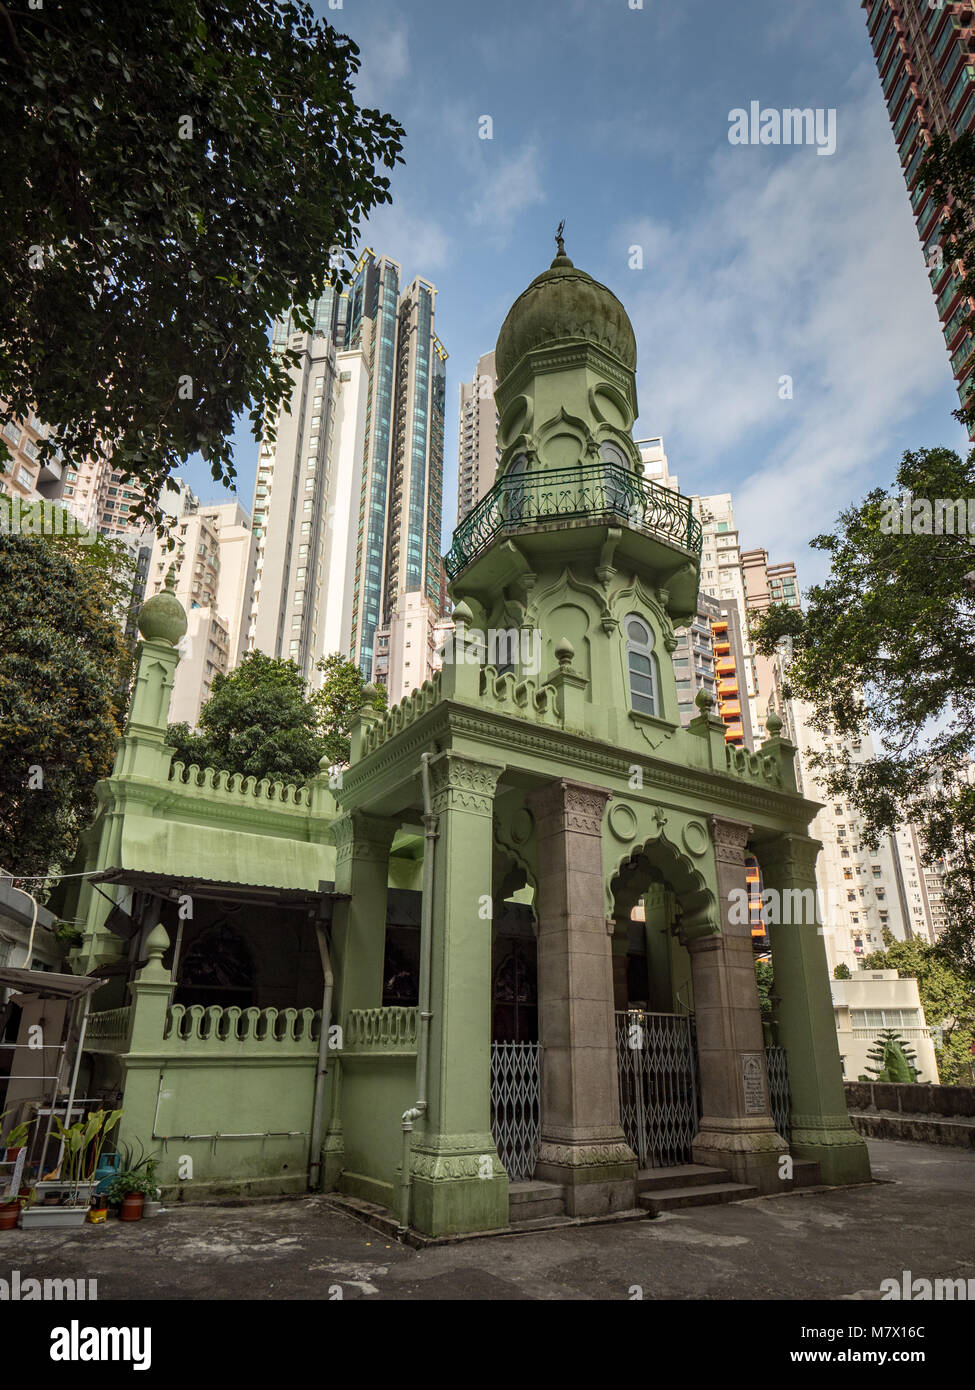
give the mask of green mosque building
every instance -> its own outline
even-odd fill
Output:
[[[121,1096],[123,1136],[158,1154],[166,1199],[329,1190],[390,1210],[401,1227],[432,1236],[493,1230],[545,1215],[585,1218],[654,1207],[655,1194],[692,1187],[733,1197],[781,1191],[802,1180],[844,1185],[870,1179],[866,1149],[847,1117],[822,934],[816,922],[814,804],[797,793],[793,750],[774,715],[756,752],[730,748],[706,691],[688,728],[680,726],[672,651],[697,608],[701,533],[688,500],[646,481],[631,431],[637,415],[635,334],[621,302],[569,260],[560,241],[556,257],[513,303],[496,346],[500,461],[495,485],[456,531],[446,561],[457,627],[440,673],[386,714],[361,711],[340,788],[322,776],[297,787],[176,763],[164,737],[185,615],[171,590],[147,600],[131,711],[112,775],[98,786],[99,811],[62,891],[61,915],[87,923],[73,967],[104,979],[87,1021],[81,1094]],[[763,1027],[748,920],[739,921],[746,855],[757,859],[765,888],[806,909],[769,926],[775,980],[772,1023]],[[517,638],[497,660],[492,633]]]

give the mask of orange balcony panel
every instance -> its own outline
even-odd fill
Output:
[[[742,726],[730,726],[725,730],[725,743],[737,743],[739,744],[743,742],[743,731]]]
[[[714,644],[713,649],[716,656],[727,656],[730,652],[730,643],[727,641],[715,641]]]
[[[716,662],[716,671],[719,676],[726,676],[735,672],[735,664],[733,659],[729,657],[721,657]]]
[[[721,709],[721,713],[722,719],[740,721],[741,717],[741,706],[739,701],[723,703]]]
[[[758,938],[764,938],[766,934],[765,928],[764,926],[756,927],[752,926],[752,936]]]

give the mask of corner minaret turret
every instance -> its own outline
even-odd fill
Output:
[[[590,732],[616,737],[624,713],[636,721],[680,725],[673,671],[674,627],[691,622],[696,611],[702,531],[686,498],[645,478],[641,456],[631,434],[637,413],[635,333],[623,305],[611,291],[573,264],[559,235],[558,255],[515,301],[501,326],[496,348],[500,460],[496,484],[457,529],[445,561],[454,601],[465,601],[477,627],[530,631],[522,650],[542,648],[542,677],[556,677],[561,669],[557,646],[567,641],[574,651],[573,676],[581,679],[586,694],[572,698]],[[615,711],[617,717],[595,715],[596,708]]]

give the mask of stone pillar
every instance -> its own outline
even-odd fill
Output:
[[[508,1180],[497,1154],[490,1123],[493,799],[501,767],[448,751],[431,764],[434,814],[438,817],[433,883],[431,1009],[426,1115],[415,1130],[412,1147],[412,1226],[426,1234],[437,1235],[502,1228],[508,1224]]]
[[[788,1150],[784,1139],[777,1134],[770,1111],[763,1036],[749,921],[738,890],[746,891],[744,852],[750,827],[739,822],[711,816],[710,823],[716,863],[721,934],[699,937],[688,942],[691,960],[702,1099],[702,1123],[692,1150],[695,1162],[723,1167],[739,1182],[754,1185],[761,1192],[783,1191],[778,1172],[778,1155]]]
[[[332,824],[332,836],[336,847],[335,892],[350,894],[349,900],[339,900],[334,904],[331,938],[331,952],[336,979],[333,998],[333,1021],[344,1028],[349,1010],[381,1007],[389,852],[399,822],[355,810],[340,817]],[[343,1166],[344,1146],[340,1106],[340,1081],[332,1079],[332,1107],[323,1144],[322,1184],[327,1190],[334,1187]]]
[[[164,1035],[173,981],[170,972],[162,965],[162,958],[170,944],[166,929],[157,922],[146,941],[145,948],[148,959],[129,988],[132,998],[129,1044],[124,1060],[123,1113],[118,1137],[120,1142],[140,1141],[149,1153],[156,1145],[152,1138],[160,1083],[160,1054],[164,1049]]]
[[[527,800],[537,821],[539,870],[537,903],[538,939],[539,1028],[542,1047],[540,1153],[534,1176],[564,1185],[566,1213],[575,1216],[600,1214],[635,1207],[636,1158],[626,1142],[620,1123],[611,944],[605,908],[601,829],[608,791],[561,778],[530,794]]]
[[[841,1184],[871,1181],[867,1146],[853,1128],[847,1111],[822,927],[819,921],[815,863],[820,843],[804,836],[786,834],[755,846],[766,889],[775,890],[780,907],[769,927],[775,991],[780,1000],[777,1013],[779,1041],[787,1053],[792,1107],[791,1145],[794,1156],[817,1160],[824,1183]]]

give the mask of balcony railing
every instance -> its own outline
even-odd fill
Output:
[[[584,466],[503,475],[454,532],[453,543],[444,559],[448,578],[454,579],[498,537],[540,524],[610,516],[673,545],[701,554],[702,528],[692,512],[692,501],[619,465],[601,462]]]

